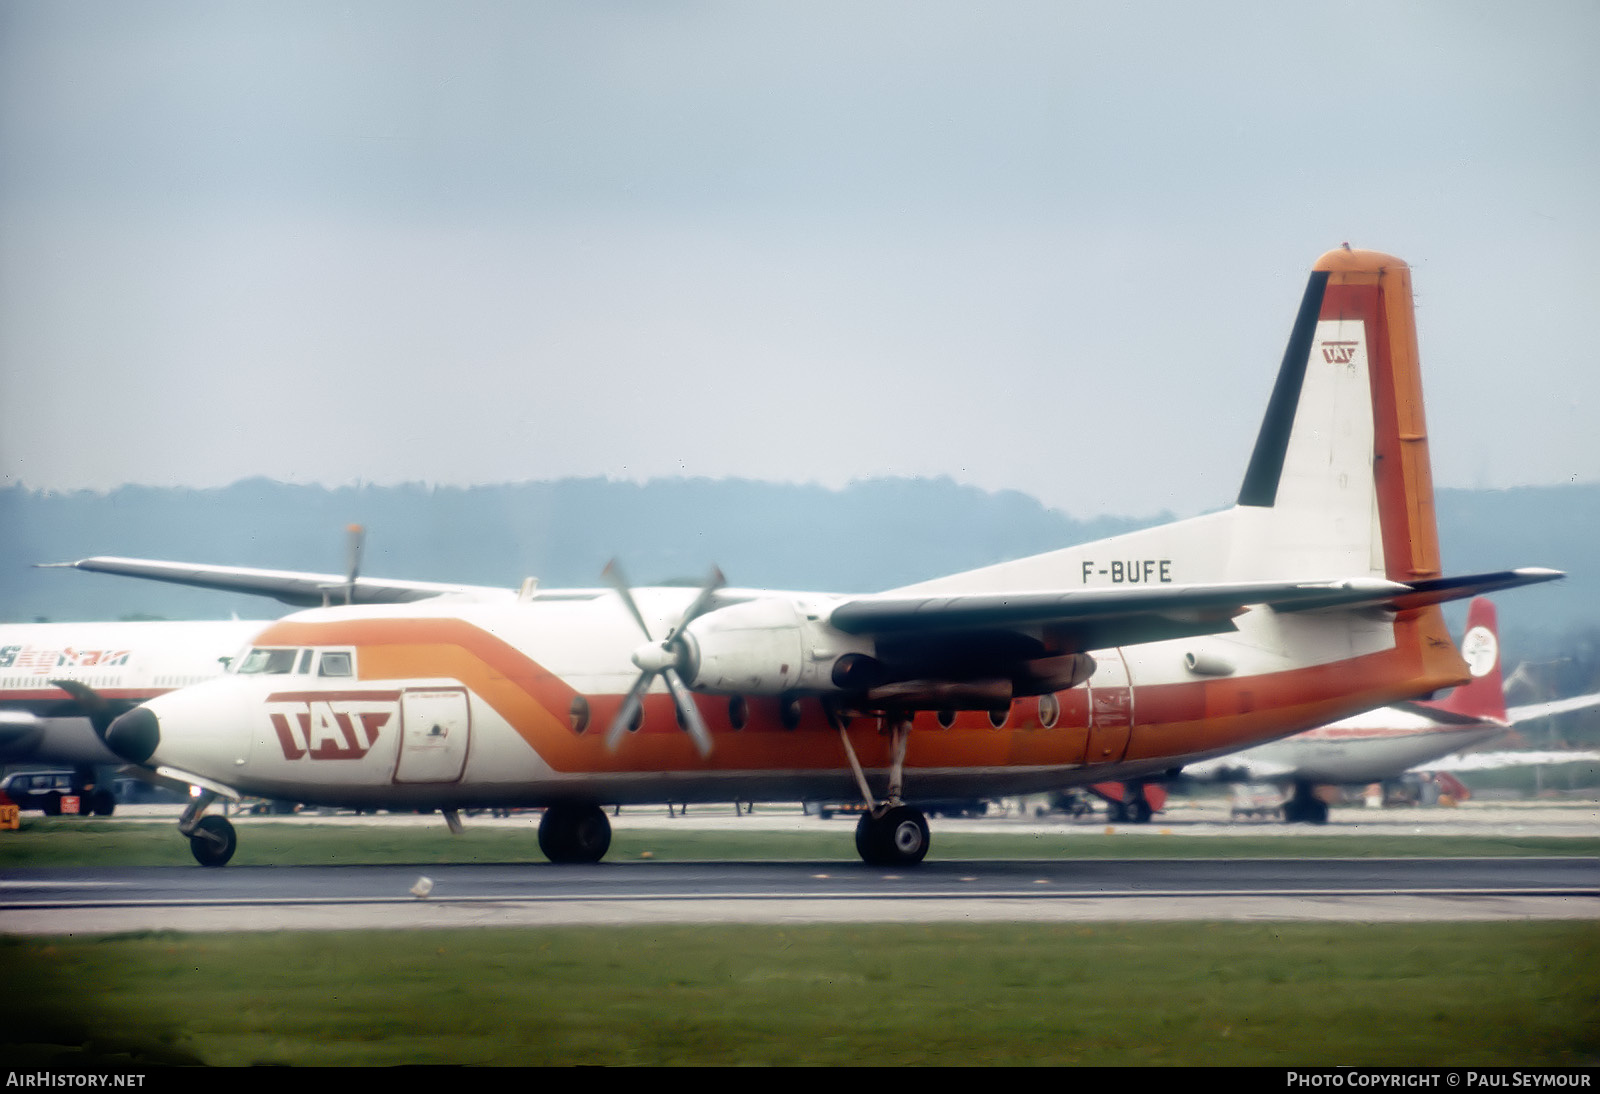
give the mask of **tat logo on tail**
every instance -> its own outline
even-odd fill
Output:
[[[1330,364],[1348,364],[1352,363],[1359,342],[1352,340],[1345,341],[1326,341],[1322,343],[1322,351],[1325,361]]]

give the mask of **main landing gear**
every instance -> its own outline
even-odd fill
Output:
[[[918,810],[904,804],[884,807],[882,813],[868,812],[861,815],[856,828],[855,839],[858,854],[868,866],[906,866],[918,864],[926,855],[929,844],[929,828],[924,815]]]
[[[1326,824],[1328,817],[1328,804],[1315,795],[1315,788],[1308,782],[1297,782],[1292,796],[1283,803],[1282,810],[1283,820],[1288,823]]]
[[[557,804],[547,808],[541,821],[538,834],[540,849],[553,864],[585,864],[599,862],[608,851],[611,838],[611,828],[602,808],[592,804]]]
[[[920,810],[904,804],[901,799],[905,755],[912,716],[902,712],[893,712],[885,716],[892,742],[892,755],[887,800],[875,801],[847,733],[845,722],[830,712],[830,717],[839,730],[851,766],[868,809],[859,819],[855,834],[856,847],[863,862],[870,866],[887,867],[913,866],[921,862],[929,850],[930,836],[926,818]]]

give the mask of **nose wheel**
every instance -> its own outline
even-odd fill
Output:
[[[189,837],[191,853],[199,864],[206,867],[219,867],[225,865],[232,857],[236,849],[236,833],[230,821],[220,815],[208,815],[199,819]]]

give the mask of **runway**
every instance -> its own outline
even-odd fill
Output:
[[[1181,803],[1149,825],[1108,828],[1103,819],[1014,817],[933,821],[935,856],[915,869],[887,871],[853,861],[672,863],[634,860],[558,867],[549,864],[271,867],[0,868],[0,932],[15,934],[396,928],[594,924],[1237,920],[1404,921],[1600,918],[1600,860],[1591,857],[1374,859],[1370,858],[1127,859],[939,860],[938,839],[942,832],[1031,832],[1070,854],[1075,842],[1154,836],[1483,835],[1600,836],[1600,805],[1586,803],[1486,803],[1455,809],[1335,809],[1328,825],[1230,824],[1217,804]],[[763,807],[753,815],[698,805],[686,816],[659,810],[627,810],[612,819],[617,829],[835,830],[848,845],[851,819],[822,820],[791,809]],[[438,816],[239,818],[242,839],[257,824],[442,825]],[[119,823],[171,823],[177,811],[167,806],[119,810]],[[470,825],[535,829],[536,814],[467,818]],[[412,893],[426,876],[426,896]]]
[[[674,864],[639,862],[580,867],[525,863],[493,866],[404,866],[43,869],[0,870],[0,929],[13,934],[101,933],[140,930],[251,930],[675,923],[801,923],[891,921],[1299,920],[1362,921],[1600,918],[1600,865],[1587,858],[1318,859],[933,862],[899,873],[844,862]],[[425,897],[412,893],[422,877],[429,879]]]

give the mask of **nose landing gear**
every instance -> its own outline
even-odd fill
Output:
[[[199,864],[206,867],[219,867],[227,864],[236,850],[237,840],[233,826],[226,818],[218,815],[202,816],[203,812],[218,796],[214,791],[204,790],[199,796],[193,799],[180,818],[178,826],[180,833],[189,839],[191,853]]]

